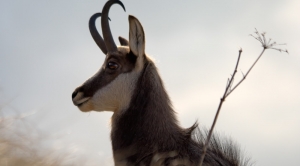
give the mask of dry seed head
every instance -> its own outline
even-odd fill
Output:
[[[263,48],[266,49],[273,49],[281,52],[285,52],[288,53],[288,50],[286,49],[274,48],[277,46],[282,45],[286,45],[285,43],[283,44],[277,44],[275,41],[271,42],[272,40],[270,37],[269,40],[266,40],[266,32],[259,33],[257,29],[255,27],[255,35],[251,34],[249,35],[253,37],[261,43]]]

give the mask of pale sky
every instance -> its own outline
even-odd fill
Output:
[[[139,19],[144,28],[146,37],[146,52],[155,60],[178,115],[178,119],[183,127],[190,127],[197,119],[201,126],[210,127],[221,96],[223,94],[227,79],[234,69],[239,49],[243,49],[237,80],[241,78],[241,71],[245,73],[262,50],[261,44],[250,36],[256,28],[278,43],[288,43],[278,48],[288,49],[289,54],[283,53],[273,50],[267,50],[245,81],[226,99],[215,130],[230,137],[239,143],[246,155],[251,157],[257,166],[278,165],[300,166],[300,46],[300,1],[296,0],[248,0],[208,1],[204,0],[190,1],[160,1],[156,0],[146,1],[137,0],[123,1],[126,12],[118,5],[113,6],[110,11],[112,33],[116,42],[119,35],[128,38],[128,14],[133,15]],[[0,2],[0,104],[10,103],[1,110],[8,116],[20,113],[35,113],[25,118],[36,127],[49,135],[50,141],[46,144],[51,148],[62,149],[81,157],[86,155],[89,165],[111,164],[112,158],[110,139],[110,112],[100,112],[82,113],[72,104],[71,95],[74,89],[95,73],[103,62],[104,56],[91,37],[88,28],[88,21],[91,15],[102,10],[105,0],[75,1],[7,0]]]

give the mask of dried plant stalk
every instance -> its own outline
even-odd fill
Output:
[[[267,49],[273,49],[281,52],[285,52],[288,53],[288,50],[285,49],[285,50],[279,48],[275,48],[275,46],[282,45],[286,45],[284,44],[278,44],[275,42],[270,42],[273,40],[269,39],[267,42],[265,35],[266,34],[265,32],[261,33],[258,32],[256,28],[255,31],[256,36],[251,34],[249,35],[253,37],[257,40],[262,44],[263,49],[261,53],[260,53],[258,57],[255,61],[251,66],[245,75],[243,75],[243,77],[236,85],[232,87],[234,80],[235,74],[236,74],[240,59],[241,53],[242,53],[242,49],[239,50],[239,53],[237,62],[233,73],[226,86],[225,91],[221,99],[213,122],[208,135],[206,139],[205,144],[203,148],[203,152],[200,159],[200,164],[198,165],[202,166],[206,153],[212,134],[218,118],[220,112],[222,107],[223,103],[230,94],[244,81],[252,69],[254,67],[265,51]]]

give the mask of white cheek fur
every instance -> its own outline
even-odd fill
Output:
[[[129,73],[124,73],[117,76],[114,80],[104,87],[100,89],[96,92],[92,98],[93,107],[95,111],[111,111],[115,112],[121,110],[125,110],[129,106],[133,92],[135,88],[137,80],[139,76],[139,72],[133,71]]]

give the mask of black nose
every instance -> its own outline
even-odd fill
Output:
[[[72,93],[72,98],[73,100],[78,93],[78,89],[74,89],[76,90]]]

